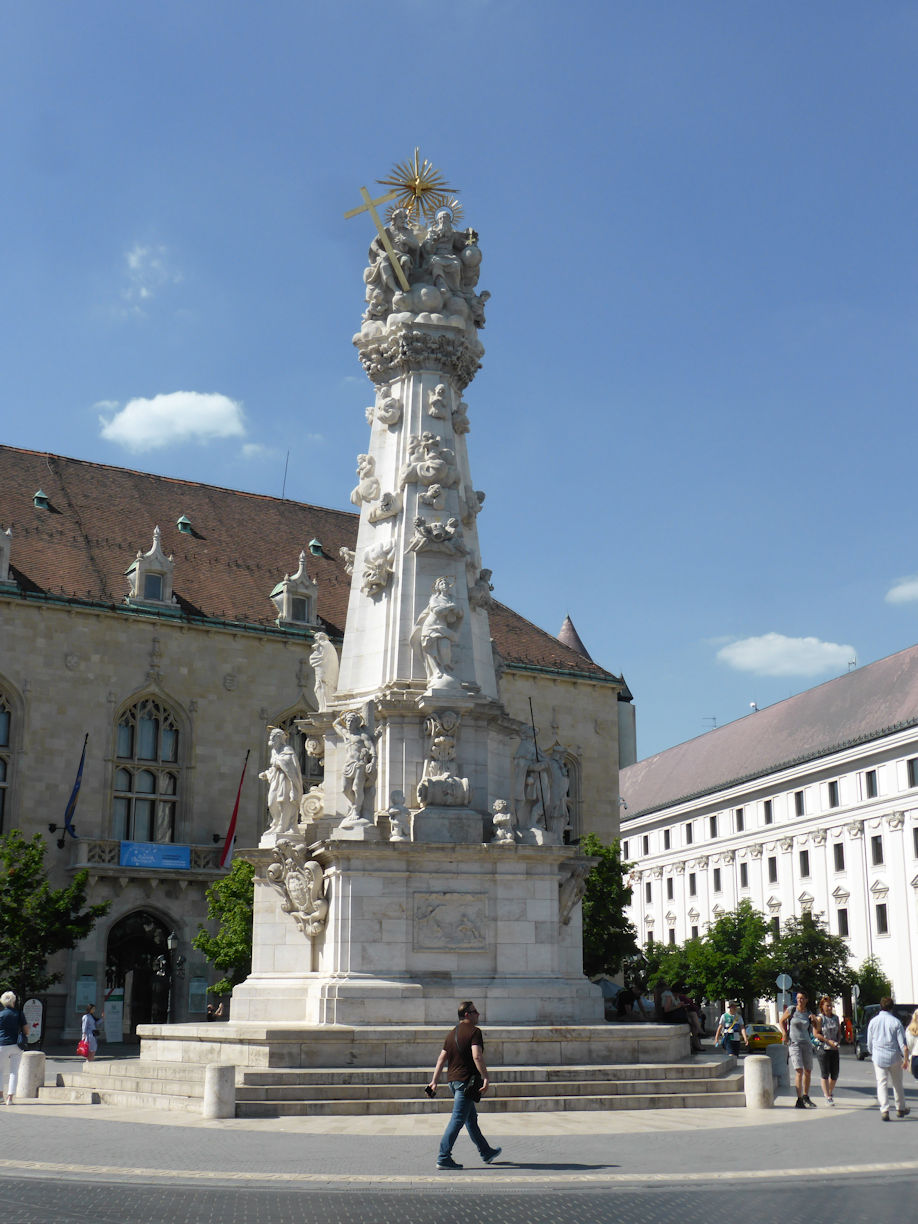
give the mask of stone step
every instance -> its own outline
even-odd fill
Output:
[[[101,1104],[101,1097],[98,1091],[94,1088],[71,1085],[46,1085],[39,1088],[38,1099],[47,1103],[64,1104]]]
[[[527,1112],[637,1110],[666,1108],[745,1107],[745,1094],[741,1091],[691,1092],[645,1095],[494,1098],[487,1101],[486,1114]],[[236,1116],[248,1118],[290,1116],[368,1116],[394,1114],[448,1113],[449,1109],[435,1101],[409,1099],[384,1101],[266,1102],[241,1101],[237,1103]]]
[[[125,1108],[150,1109],[166,1109],[200,1113],[202,1102],[201,1093],[196,1096],[140,1092],[117,1088],[83,1089],[46,1086],[39,1089],[39,1100],[52,1104],[68,1103],[93,1104]]]
[[[735,1060],[721,1057],[714,1061],[694,1060],[690,1063],[649,1063],[630,1066],[501,1066],[494,1071],[501,1084],[517,1081],[543,1081],[560,1084],[586,1080],[613,1080],[618,1081],[674,1078],[681,1080],[704,1079],[729,1073],[735,1066]],[[341,1084],[346,1085],[409,1084],[426,1083],[429,1078],[430,1066],[421,1067],[360,1069],[302,1068],[275,1069],[262,1071],[244,1070],[240,1082],[252,1086],[275,1085]]]

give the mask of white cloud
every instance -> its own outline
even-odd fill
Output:
[[[245,436],[245,422],[242,404],[218,393],[204,393],[189,391],[178,391],[147,398],[134,398],[112,416],[100,415],[101,436],[132,451],[154,450],[178,443],[198,442],[203,443],[222,438]]]
[[[886,594],[885,601],[894,604],[913,602],[918,601],[918,576],[897,580]]]
[[[759,636],[738,640],[722,647],[717,653],[716,658],[737,670],[770,676],[815,676],[830,672],[844,670],[856,654],[854,646],[821,641],[814,637],[793,638],[773,632]]]
[[[282,457],[284,453],[276,448],[268,446],[262,443],[247,443],[242,446],[241,451],[242,457],[247,460],[261,460],[276,459]]]
[[[179,283],[182,279],[181,272],[171,264],[167,248],[162,245],[145,245],[137,243],[125,253],[125,268],[129,284],[121,294],[131,313],[142,314],[142,306],[147,305],[156,294],[167,285]]]

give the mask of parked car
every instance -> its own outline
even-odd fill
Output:
[[[856,1031],[854,1045],[856,1058],[862,1061],[869,1057],[867,1046],[867,1029],[871,1020],[877,1015],[880,1010],[879,1004],[871,1004],[864,1008],[861,1024]],[[892,1009],[893,1014],[907,1027],[911,1020],[913,1012],[918,1008],[918,1004],[912,1003],[895,1003]]]
[[[750,1052],[760,1052],[768,1046],[775,1044],[780,1044],[783,1040],[783,1033],[778,1026],[766,1024],[750,1024],[745,1027]]]

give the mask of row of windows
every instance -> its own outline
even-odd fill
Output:
[[[890,934],[888,909],[886,903],[877,903],[874,907],[874,922],[877,935],[884,936]],[[839,908],[836,914],[837,935],[848,938],[850,934],[848,912],[847,908]],[[778,938],[780,934],[780,918],[773,915],[770,920],[771,932],[774,938]],[[668,943],[673,946],[676,942],[676,932],[675,927],[671,926],[668,931]],[[699,939],[699,927],[696,923],[690,926],[690,939]],[[648,934],[648,943],[653,944],[652,934]]]
[[[879,834],[870,837],[870,858],[872,866],[882,866],[885,862],[883,836]],[[845,871],[846,861],[844,842],[833,844],[833,855],[834,871],[841,872]],[[799,878],[806,879],[811,877],[810,852],[803,848],[798,854]],[[767,880],[769,884],[779,883],[778,856],[769,856],[766,861]],[[749,862],[739,862],[739,888],[749,889]],[[712,889],[714,893],[722,893],[722,871],[719,866],[712,869]],[[690,897],[697,896],[697,874],[690,871],[687,875],[687,890]],[[668,877],[665,882],[667,900],[674,900],[674,878]],[[918,858],[918,825],[912,829],[913,841],[913,856]],[[653,896],[652,883],[648,880],[645,884],[645,902],[652,903]]]
[[[153,699],[143,699],[120,715],[115,734],[116,767],[114,772],[111,813],[111,836],[118,840],[170,843],[176,839],[182,795],[182,737],[176,718],[164,705]],[[0,692],[0,833],[5,829],[4,820],[8,804],[12,736],[12,710],[6,698]],[[298,757],[306,789],[314,785],[323,777],[322,761],[307,755],[304,736],[294,725],[296,719],[307,717],[307,710],[291,715],[278,724],[286,733]]]

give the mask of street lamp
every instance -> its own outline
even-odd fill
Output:
[[[174,965],[174,952],[178,945],[178,939],[173,929],[169,934],[166,940],[167,948],[169,953],[168,962],[168,983],[167,1006],[167,1023],[172,1023],[173,989]]]

